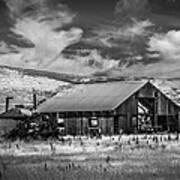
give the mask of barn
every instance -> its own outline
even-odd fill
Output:
[[[59,126],[64,127],[64,134],[75,135],[83,135],[100,133],[106,135],[118,134],[122,131],[128,133],[150,131],[175,131],[179,130],[179,115],[180,107],[174,101],[169,98],[159,89],[149,81],[122,81],[118,82],[98,83],[92,84],[80,85],[76,88],[60,96],[56,96],[48,100],[39,106],[37,110],[42,116],[42,118],[48,119],[52,121],[59,122]]]

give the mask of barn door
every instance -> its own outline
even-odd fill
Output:
[[[120,117],[116,116],[114,118],[114,134],[119,134],[119,118]]]
[[[115,116],[114,119],[114,134],[119,134],[119,133],[121,129],[124,130],[125,130],[126,126],[126,116],[120,115],[122,116]]]

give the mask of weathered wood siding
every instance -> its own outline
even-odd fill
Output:
[[[109,112],[78,112],[74,113],[66,112],[65,114],[61,114],[65,120],[65,124],[66,134],[75,135],[79,134],[86,135],[88,134],[88,121],[90,117],[94,116],[98,117],[99,121],[99,126],[101,129],[102,134],[109,135],[109,134],[113,134],[118,132],[118,130],[122,129],[126,132],[132,132],[133,129],[132,118],[138,116],[138,98],[151,98],[155,100],[156,98],[156,112],[155,112],[157,116],[170,116],[177,117],[180,108],[177,106],[169,99],[155,87],[149,83],[148,83],[142,88],[136,92],[130,97],[122,104],[117,107],[114,112],[110,110]],[[119,128],[115,128],[115,117],[116,119],[116,124]],[[175,121],[171,117],[171,121]]]
[[[168,98],[161,92],[156,88],[149,83],[148,84],[138,91],[138,97],[143,98],[141,97],[147,98],[145,97],[152,98],[157,98],[157,115],[173,115],[178,114],[178,112],[180,109],[180,108],[173,103],[172,100],[171,100]],[[155,94],[157,94],[157,97],[155,97]]]
[[[132,125],[132,121],[131,120],[133,116],[137,116],[138,112],[137,103],[137,97],[135,93],[133,96],[132,96],[116,109],[116,112],[119,117],[119,128],[124,130],[127,131],[127,132],[133,130],[131,129]]]
[[[138,91],[138,97],[154,97],[154,95],[156,91],[156,89],[149,83],[148,82],[145,86]]]
[[[179,110],[180,110],[180,108],[168,98],[160,91],[152,85],[150,83],[146,84],[146,85],[133,95],[121,105],[116,109],[116,112],[119,117],[119,128],[121,128],[125,130],[126,132],[130,132],[133,130],[132,123],[132,117],[136,116],[137,118],[138,114],[138,98],[152,98],[156,99],[156,103],[157,107],[156,112],[155,112],[157,116],[173,116],[173,118],[169,118],[169,121],[168,123],[170,124],[174,124],[176,123],[178,127],[177,119]],[[170,122],[170,121],[174,121],[172,122]]]
[[[88,132],[89,126],[89,119],[90,117],[81,116],[81,115],[75,117],[71,117],[67,115],[64,119],[65,121],[65,134],[74,135],[86,135],[90,132]],[[98,116],[99,124],[99,128],[101,128],[102,133],[106,135],[114,134],[114,117],[112,116]]]

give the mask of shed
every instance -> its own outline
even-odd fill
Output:
[[[42,104],[38,107],[37,111],[43,115],[49,115],[51,120],[64,119],[65,134],[77,135],[78,134],[85,135],[95,130],[105,135],[112,134],[118,134],[122,130],[128,133],[132,132],[158,130],[169,130],[174,131],[179,129],[179,120],[178,122],[179,106],[169,98],[159,89],[150,82],[144,81],[121,81],[117,82],[100,83],[79,85],[73,90],[59,96],[55,96]]]

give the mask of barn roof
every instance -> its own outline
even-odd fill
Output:
[[[56,96],[46,101],[45,103],[41,104],[38,108],[38,112],[42,113],[59,112],[72,112],[93,111],[106,111],[113,110],[123,103],[126,100],[146,84],[148,82],[140,81],[132,81],[134,82],[128,81],[127,82],[121,81],[123,82],[119,82],[99,83],[93,84],[79,85],[73,90],[60,96]]]

